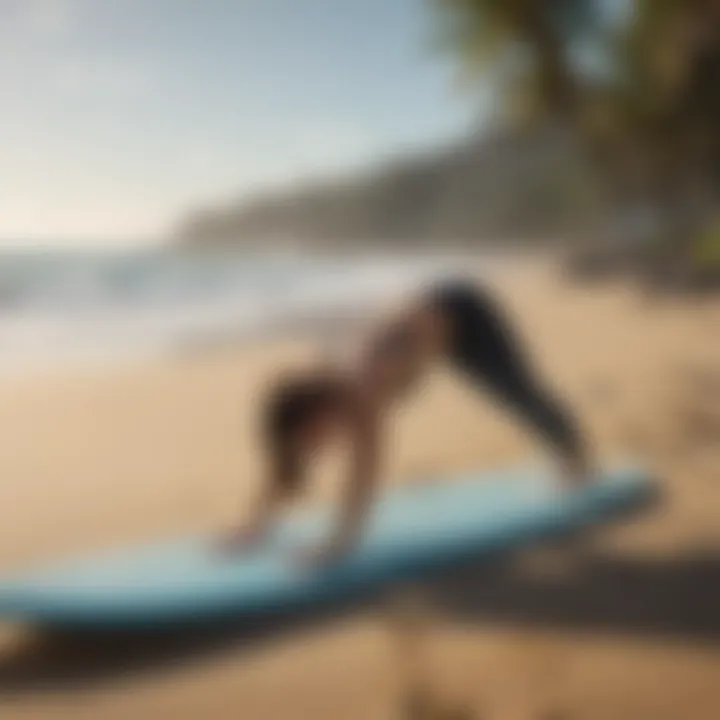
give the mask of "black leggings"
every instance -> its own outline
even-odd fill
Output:
[[[583,441],[576,423],[562,403],[537,378],[495,301],[483,291],[464,281],[442,284],[431,293],[431,304],[445,316],[449,323],[451,331],[449,358],[453,365],[474,382],[489,390],[500,402],[518,414],[558,452],[566,458],[577,460],[584,456]]]

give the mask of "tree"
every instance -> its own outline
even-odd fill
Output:
[[[575,133],[610,199],[616,204],[641,196],[666,218],[663,224],[675,261],[707,221],[720,196],[720,4],[719,0],[562,0],[433,0],[444,48],[454,55],[466,78],[490,78],[504,107],[521,108],[524,117],[558,120]]]
[[[533,98],[534,110],[562,117],[574,115],[577,102],[577,66],[571,61],[572,47],[576,42],[594,31],[598,22],[595,3],[586,0],[434,0],[440,27],[441,46],[456,54],[467,80],[472,81],[480,75],[491,73],[506,100],[520,92]]]

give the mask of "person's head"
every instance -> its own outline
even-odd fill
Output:
[[[340,423],[343,408],[341,387],[329,378],[311,377],[307,378],[289,378],[275,386],[265,401],[263,420],[263,439],[273,475],[280,486],[287,495],[294,492],[302,482],[303,466],[309,456],[334,433]]]

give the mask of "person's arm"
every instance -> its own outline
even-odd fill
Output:
[[[254,510],[249,522],[231,530],[221,541],[221,549],[230,552],[237,552],[253,545],[261,540],[266,534],[271,524],[279,500],[274,484],[265,484],[261,492],[262,493],[257,506]]]
[[[353,428],[350,474],[341,505],[337,526],[330,540],[318,553],[314,553],[314,558],[321,561],[334,560],[352,550],[362,535],[373,499],[379,473],[380,457],[380,420],[373,412],[362,411]]]
[[[269,530],[279,508],[286,499],[292,487],[297,483],[300,472],[300,463],[293,456],[283,458],[273,458],[273,468],[269,478],[262,486],[259,499],[249,522],[242,526],[233,530],[225,540],[223,546],[230,551],[239,550],[260,541]]]
[[[352,464],[348,485],[341,510],[338,532],[338,538],[341,545],[348,546],[353,545],[361,537],[373,500],[379,472],[379,424],[376,418],[362,420],[354,439],[352,456],[351,460]]]

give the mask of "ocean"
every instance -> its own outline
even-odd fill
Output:
[[[433,279],[467,268],[467,259],[447,254],[364,254],[336,256],[295,252],[235,252],[194,254],[173,250],[158,250],[115,252],[49,251],[0,252],[0,371],[25,371],[84,363],[115,362],[227,340],[242,342],[270,333],[312,327],[320,321],[357,317]]]

